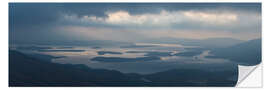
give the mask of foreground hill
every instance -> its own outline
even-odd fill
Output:
[[[111,70],[97,69],[92,69],[87,67],[83,65],[78,65],[58,64],[49,62],[30,57],[16,51],[9,51],[9,85],[12,86],[86,86],[84,85],[91,86],[108,86],[116,84],[121,83],[120,85],[128,85],[133,83],[131,82],[140,82],[140,80],[138,79],[133,79],[118,71]]]
[[[208,71],[204,69],[188,69],[190,68],[182,69],[177,69],[160,72],[146,75],[142,75],[134,73],[126,74],[114,70],[96,69],[92,69],[84,65],[79,65],[61,64],[53,63],[48,60],[43,60],[38,58],[43,58],[47,56],[40,56],[32,57],[34,56],[24,54],[16,51],[10,50],[9,53],[9,86],[235,86],[237,79],[238,71],[237,67],[223,67],[229,69],[218,71]]]
[[[238,70],[237,66],[233,66],[231,67],[225,67],[228,68],[228,69],[220,71],[210,71],[195,69],[176,69],[165,71],[147,75],[144,77],[151,81],[156,85],[171,85],[190,86],[232,86],[236,85],[238,78]],[[166,82],[168,83],[163,83]],[[164,78],[165,77],[167,78]]]

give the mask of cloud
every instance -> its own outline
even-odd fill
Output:
[[[183,12],[184,16],[185,16],[190,19],[194,21],[203,22],[203,23],[218,24],[229,24],[237,21],[238,19],[238,15],[233,13],[210,13],[202,12],[186,11],[188,12]]]
[[[165,10],[162,10],[160,13],[156,14],[150,14],[146,13],[146,14],[135,15],[131,15],[129,12],[125,11],[108,12],[106,13],[107,17],[101,17],[89,15],[90,16],[86,15],[81,17],[77,17],[76,15],[65,15],[65,18],[69,20],[78,21],[80,21],[86,23],[93,23],[91,22],[98,23],[114,25],[120,25],[139,26],[161,26],[159,25],[165,26],[169,26],[172,24],[179,24],[189,22],[194,22],[210,24],[216,24],[220,25],[225,24],[229,24],[238,20],[238,18],[237,14],[231,13],[212,13],[197,11],[179,11],[169,12]]]
[[[179,11],[169,12],[165,10],[163,10],[158,14],[148,14],[134,15],[130,15],[128,12],[124,11],[120,11],[109,13],[107,13],[108,17],[104,18],[103,19],[105,23],[112,24],[116,24],[120,25],[124,24],[137,25],[135,26],[144,24],[149,25],[156,25],[156,26],[160,25],[164,25],[169,26],[170,24],[179,23],[183,23],[191,21],[198,22],[214,24],[229,24],[229,23],[237,21],[237,16],[236,14],[228,13],[221,13],[223,14],[217,13],[211,13],[196,11]],[[101,19],[89,19],[94,21],[98,20],[97,21],[103,20]]]
[[[201,10],[202,11],[194,10],[186,10],[172,11],[162,10],[158,13],[131,14],[129,12],[121,10],[119,11],[109,12],[111,11],[105,12],[106,17],[101,17],[93,15],[85,15],[80,17],[75,14],[69,15],[65,14],[64,17],[64,22],[72,22],[73,25],[80,25],[94,27],[100,27],[104,28],[104,27],[120,29],[126,28],[133,29],[147,29],[151,30],[156,29],[176,29],[174,30],[181,29],[189,29],[198,30],[202,29],[207,30],[219,30],[236,32],[240,31],[252,31],[259,32],[255,30],[261,29],[260,28],[261,23],[261,18],[260,14],[256,13],[248,12],[225,11],[227,10],[221,11],[217,9],[217,10],[213,11]]]
[[[44,41],[58,39],[69,40],[74,39],[79,40],[98,39],[105,39],[125,41],[130,41],[136,39],[138,39],[168,37],[179,38],[191,38],[196,39],[220,37],[228,37],[246,40],[256,38],[261,36],[261,3],[9,3],[9,33],[10,39],[22,41],[28,40],[30,41],[44,39]]]

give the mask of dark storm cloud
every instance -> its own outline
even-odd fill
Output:
[[[190,31],[196,31],[205,32],[205,37],[207,32],[219,31],[233,33],[249,32],[248,33],[254,32],[258,33],[261,29],[261,3],[9,3],[9,35],[11,40],[17,40],[21,41],[26,39],[30,41],[34,39],[38,40],[43,39],[51,40],[54,39],[73,39],[72,34],[77,33],[75,36],[79,39],[83,39],[81,32],[88,34],[84,36],[91,34],[94,38],[95,35],[107,33],[120,39],[122,35],[128,35],[124,37],[128,37],[135,38],[129,33],[142,33],[146,36],[152,36],[147,33],[157,33],[157,35],[164,35],[171,36],[172,33],[162,34],[168,32],[157,29],[170,30],[177,30],[172,32],[181,34],[182,32],[177,31],[190,30],[185,33],[194,33]],[[68,31],[62,31],[58,29],[71,29]],[[111,34],[107,32],[114,32],[114,35]],[[223,34],[221,35],[225,36],[228,34]],[[138,36],[137,34],[133,36]],[[89,39],[88,37],[84,39]]]
[[[61,7],[65,9],[61,11],[66,15],[71,16],[67,18],[71,21],[65,21],[67,20],[62,21],[62,24],[73,25],[77,26],[78,25],[89,27],[104,27],[118,29],[158,29],[156,28],[163,29],[192,29],[199,30],[203,29],[214,30],[218,29],[221,30],[227,30],[237,32],[242,29],[250,31],[254,31],[254,29],[259,29],[261,28],[260,24],[261,7],[260,3],[202,3],[131,3],[112,3],[114,4],[108,3],[102,4],[98,3],[90,4],[80,3],[75,4],[63,4]],[[135,17],[135,19],[129,21],[136,21],[136,15],[143,17],[148,14],[156,15],[161,14],[162,11],[165,11],[169,13],[189,11],[198,12],[193,14],[216,14],[229,13],[237,14],[239,21],[231,24],[236,24],[239,26],[232,26],[208,25],[202,24],[203,22],[194,22],[188,19],[184,21],[178,22],[169,22],[170,26],[163,27],[164,24],[160,25],[156,25],[154,26],[148,24],[153,22],[151,21],[147,21],[143,22],[144,26],[133,23],[123,21],[124,24],[111,24],[106,21],[109,17],[110,14],[115,14],[120,11],[128,14],[128,16],[135,16],[128,19]],[[89,20],[90,21],[84,20],[83,16],[98,18],[103,19],[103,21]],[[168,17],[171,18],[185,18],[185,16],[178,15],[174,17]],[[243,24],[242,22],[251,22],[250,25]],[[161,22],[167,22],[170,21],[166,19]],[[161,20],[162,16],[156,18]],[[121,15],[117,15],[120,17],[126,17]],[[216,17],[211,15],[208,17]],[[219,21],[227,21],[222,19]],[[201,17],[200,15],[196,17]],[[73,20],[69,19],[72,18]],[[115,22],[110,22],[113,23]]]
[[[243,3],[245,4],[239,3],[66,3],[64,4],[58,4],[63,8],[65,8],[67,12],[71,13],[75,13],[79,15],[80,16],[86,15],[90,15],[92,14],[98,16],[106,16],[104,13],[104,12],[109,11],[117,11],[121,10],[126,11],[133,15],[139,14],[150,13],[160,13],[161,10],[173,11],[184,10],[204,10],[222,8],[220,9],[235,10],[239,10],[243,11],[243,10],[261,13],[261,5],[258,3]]]
[[[9,22],[10,28],[19,28],[30,29],[30,27],[37,26],[46,26],[50,25],[56,21],[59,17],[59,9],[55,9],[57,8],[57,6],[50,4],[41,4],[23,3],[10,3],[9,6]]]
[[[9,6],[9,13],[10,25],[12,25],[12,27],[26,27],[39,25],[43,25],[47,26],[55,23],[60,18],[62,14],[72,15],[76,15],[79,17],[87,15],[91,15],[101,17],[107,17],[106,12],[126,11],[127,12],[132,15],[135,15],[148,13],[157,14],[161,12],[161,10],[165,10],[169,12],[174,11],[188,10],[192,10],[196,11],[205,10],[209,11],[214,10],[214,13],[218,11],[215,9],[231,11],[229,10],[240,11],[245,11],[252,12],[260,14],[261,10],[261,5],[258,3],[247,3],[243,4],[239,3],[112,3],[58,3],[10,3]],[[100,24],[93,24],[93,26],[98,25]]]

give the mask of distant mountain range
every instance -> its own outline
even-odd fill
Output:
[[[230,46],[238,44],[243,42],[245,41],[231,38],[215,38],[199,39],[189,39],[181,38],[183,39],[175,38],[160,38],[156,39],[146,39],[138,42],[151,43],[159,43],[176,44],[180,44],[186,46],[199,46],[205,48],[218,48]]]
[[[207,57],[214,58],[222,58],[231,59],[229,60],[239,63],[237,64],[246,65],[255,65],[260,63],[261,61],[261,39],[254,39],[256,40],[252,40],[235,45],[229,47],[223,48],[219,48],[213,49],[212,48],[211,53],[215,55],[213,56],[209,56]]]
[[[16,41],[10,40],[9,43],[11,45],[52,45],[73,46],[85,46],[94,47],[113,46],[123,46],[131,45],[134,43],[128,42],[113,41],[111,40],[70,40],[66,41],[60,40],[42,41]],[[37,49],[37,47],[33,47],[33,49]],[[22,48],[20,49],[24,49],[26,48]]]
[[[246,41],[230,38],[207,38],[209,39],[205,39],[198,41],[197,45],[198,44],[200,46],[208,48],[221,48],[230,46],[238,44],[245,42]]]
[[[120,71],[101,69],[93,69],[83,65],[59,64],[50,62],[50,60],[42,60],[45,59],[55,58],[50,56],[46,57],[48,55],[41,55],[33,57],[32,55],[27,55],[10,49],[9,54],[9,86],[233,86],[237,83],[238,70],[237,66],[229,67],[223,67],[225,68],[229,68],[224,71],[209,71],[197,69],[182,69],[180,68],[151,74],[143,75],[132,73],[127,74],[119,72]]]
[[[197,39],[189,39],[181,38],[183,39],[175,38],[145,38],[147,39],[140,40],[133,42],[126,42],[107,40],[93,40],[83,41],[78,40],[62,41],[61,40],[57,41],[44,41],[40,42],[30,41],[22,41],[24,42],[16,41],[10,41],[9,44],[14,45],[29,45],[27,44],[34,45],[32,44],[39,45],[56,45],[75,46],[86,46],[97,47],[101,47],[106,46],[104,47],[112,46],[116,46],[124,48],[128,48],[141,47],[141,48],[146,47],[151,47],[148,45],[142,45],[138,46],[134,44],[137,43],[146,43],[165,44],[177,44],[187,46],[199,46],[205,48],[218,48],[230,46],[238,44],[244,42],[243,40],[239,40],[231,38],[215,38],[201,39],[203,40]],[[30,49],[37,49],[34,47]],[[23,47],[22,49],[24,49]]]

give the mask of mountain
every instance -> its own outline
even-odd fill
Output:
[[[9,86],[232,86],[236,85],[237,78],[238,72],[237,66],[230,66],[220,67],[219,69],[215,68],[211,69],[193,69],[189,68],[175,69],[160,72],[156,73],[143,75],[135,73],[122,73],[118,71],[113,70],[99,69],[93,69],[88,67],[84,65],[80,65],[62,64],[53,63],[49,60],[44,59],[57,58],[61,57],[53,57],[45,55],[41,55],[37,56],[27,55],[17,51],[9,50]]]
[[[222,48],[238,44],[244,42],[244,41],[231,38],[206,38],[208,39],[196,40],[198,39],[191,40],[181,41],[182,46],[183,45],[190,46],[199,46],[203,48]]]
[[[145,39],[144,41],[140,41],[140,42],[149,43],[158,43],[175,44],[180,44],[186,46],[199,46],[205,48],[219,48],[226,47],[238,44],[244,42],[244,41],[236,39],[230,38],[215,38],[199,39],[192,39],[180,38],[182,39],[178,38],[169,38],[163,37],[165,38],[151,39]]]
[[[124,74],[118,71],[113,70],[97,69],[92,69],[84,65],[59,64],[53,63],[28,56],[19,52],[10,50],[9,53],[9,86],[118,86],[116,85],[126,86],[141,85],[136,83],[138,83],[142,82],[142,81],[136,78],[135,79]]]
[[[148,80],[154,82],[151,84],[156,85],[161,85],[174,86],[172,85],[179,86],[224,86],[235,86],[237,82],[238,78],[238,67],[235,65],[231,67],[224,67],[228,69],[224,70],[216,71],[210,71],[198,69],[183,69],[185,68],[179,69],[174,69],[166,71],[156,73],[147,75],[144,77]],[[166,82],[168,83],[163,83]],[[167,78],[164,78],[165,77]]]
[[[65,40],[57,40],[35,41],[20,41],[10,40],[9,43],[11,45],[49,45],[56,46],[54,45],[59,46],[82,46],[99,47],[107,47],[118,46],[131,45],[134,43],[130,42],[113,41],[111,40],[67,40],[69,41]],[[34,50],[40,49],[44,49],[48,48],[49,50],[49,47],[41,47],[43,48],[33,46],[31,47],[22,47],[18,49],[36,49]]]
[[[211,48],[217,48],[226,47],[242,43],[243,41],[244,43],[244,41],[236,39],[230,38],[207,38],[209,39],[204,39],[200,41],[199,40],[199,45],[204,47]]]
[[[213,56],[208,56],[211,58],[222,58],[231,59],[229,60],[239,63],[237,64],[246,65],[255,65],[260,63],[261,61],[261,39],[254,39],[256,40],[252,40],[235,45],[229,47],[223,48],[213,49],[212,48],[211,53],[215,55]]]

